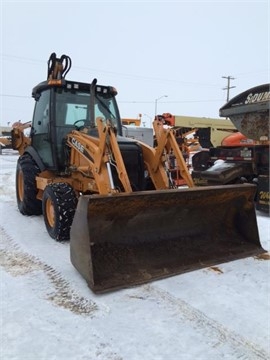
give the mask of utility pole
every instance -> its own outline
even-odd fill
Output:
[[[223,90],[227,90],[227,102],[229,101],[229,97],[230,89],[237,87],[235,86],[230,86],[231,79],[232,80],[236,79],[231,76],[223,76],[221,77],[227,79],[227,87],[223,88]]]

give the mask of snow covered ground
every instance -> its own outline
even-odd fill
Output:
[[[25,217],[18,213],[15,196],[15,173],[17,154],[10,150],[5,150],[0,157],[0,243],[1,315],[0,360],[179,360],[210,360],[229,359],[253,360],[270,358],[270,308],[269,255],[259,259],[251,257],[157,281],[144,285],[100,295],[93,294],[86,283],[69,262],[69,243],[58,243],[51,239],[46,231],[42,216],[34,217]],[[270,221],[268,216],[258,213],[257,218],[262,246],[269,251],[270,247]]]

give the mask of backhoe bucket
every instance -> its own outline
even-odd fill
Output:
[[[90,288],[95,292],[102,292],[117,288],[127,287],[205,267],[211,266],[237,259],[259,254],[265,252],[260,243],[255,210],[254,206],[255,186],[247,184],[234,185],[153,191],[148,191],[128,194],[124,193],[109,196],[93,195],[81,196],[78,205],[71,230],[70,250],[72,263],[79,272],[86,280]]]

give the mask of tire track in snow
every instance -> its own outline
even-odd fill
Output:
[[[193,307],[183,300],[176,297],[155,285],[144,285],[138,292],[138,296],[131,296],[140,299],[154,301],[154,302],[168,311],[169,310],[176,314],[175,318],[179,317],[184,321],[190,323],[193,328],[204,335],[207,335],[213,344],[214,347],[225,345],[229,346],[232,350],[230,355],[232,359],[251,360],[267,360],[270,358],[270,354],[259,346],[246,339],[237,333],[235,333],[216,321],[211,319],[199,310]]]
[[[98,310],[100,310],[95,302],[89,300],[83,297],[79,297],[70,287],[69,283],[62,277],[60,273],[45,263],[41,261],[36,257],[30,255],[22,251],[19,246],[5,231],[1,226],[0,229],[0,265],[10,274],[15,277],[26,275],[30,273],[41,271],[47,276],[54,289],[53,291],[44,297],[49,300],[55,305],[59,306],[80,315],[85,315],[93,317]]]
[[[23,251],[13,238],[6,233],[3,227],[0,226],[0,266],[7,272],[14,277],[27,275],[33,273],[43,272],[50,282],[54,289],[48,294],[42,295],[43,298],[50,301],[55,305],[70,311],[77,315],[87,316],[91,318],[100,317],[109,310],[100,308],[95,302],[89,300],[84,297],[79,297],[70,286],[68,282],[63,278],[61,274],[52,267],[42,261],[37,257],[31,255]],[[124,360],[122,356],[118,354],[118,349],[105,338],[103,334],[93,328],[88,333],[89,337],[95,340],[95,344],[88,350],[94,352],[96,360],[100,359],[117,360]],[[83,359],[88,360],[91,358],[87,355]],[[45,290],[40,289],[40,293]]]

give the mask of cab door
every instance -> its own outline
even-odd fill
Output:
[[[54,166],[52,154],[52,149],[50,135],[50,91],[49,89],[40,93],[40,97],[36,101],[33,117],[31,132],[31,137],[32,141],[31,144],[38,154],[42,161],[46,167],[52,167]]]

